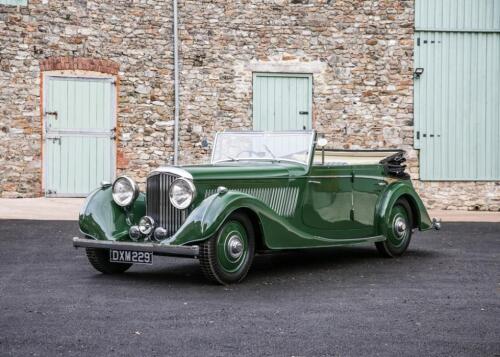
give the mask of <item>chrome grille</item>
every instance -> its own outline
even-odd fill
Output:
[[[179,176],[166,173],[158,173],[149,177],[147,181],[146,199],[147,203],[146,211],[148,216],[151,216],[158,225],[166,229],[168,236],[174,235],[184,222],[187,216],[187,210],[180,210],[176,208],[170,203],[169,196],[169,188],[173,181],[179,177]]]

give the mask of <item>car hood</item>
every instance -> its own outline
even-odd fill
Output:
[[[307,173],[307,167],[303,165],[290,163],[276,162],[229,162],[204,165],[181,166],[180,168],[190,173],[195,181],[202,180],[250,179],[285,178],[301,176]]]

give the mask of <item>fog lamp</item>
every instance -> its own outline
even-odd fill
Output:
[[[141,233],[139,228],[136,224],[135,226],[130,227],[129,231],[129,235],[132,240],[136,241],[140,239],[141,237]]]
[[[153,231],[155,222],[154,221],[152,217],[148,216],[145,216],[141,218],[139,222],[139,232],[145,235],[149,235]]]
[[[159,241],[163,240],[167,238],[167,231],[165,228],[161,227],[157,227],[154,232],[154,238],[158,241]]]

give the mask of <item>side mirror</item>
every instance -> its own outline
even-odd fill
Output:
[[[317,140],[317,147],[322,148],[327,145],[328,142],[327,139],[323,138],[321,138]]]

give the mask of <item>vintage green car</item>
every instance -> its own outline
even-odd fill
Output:
[[[203,273],[211,281],[222,284],[239,282],[247,275],[255,254],[295,249],[318,248],[373,242],[384,257],[400,256],[408,247],[414,229],[425,230],[439,227],[439,223],[431,220],[405,169],[404,152],[399,150],[371,151],[351,151],[326,149],[326,139],[319,138],[314,131],[296,131],[292,132],[222,132],[215,136],[211,164],[174,167],[161,167],[151,172],[147,179],[145,193],[140,192],[137,184],[127,176],[118,177],[113,184],[106,183],[90,194],[81,210],[79,220],[80,229],[85,238],[73,238],[74,247],[85,247],[88,258],[93,267],[103,273],[122,273],[135,263],[152,264],[154,255],[195,257],[199,259]]]

